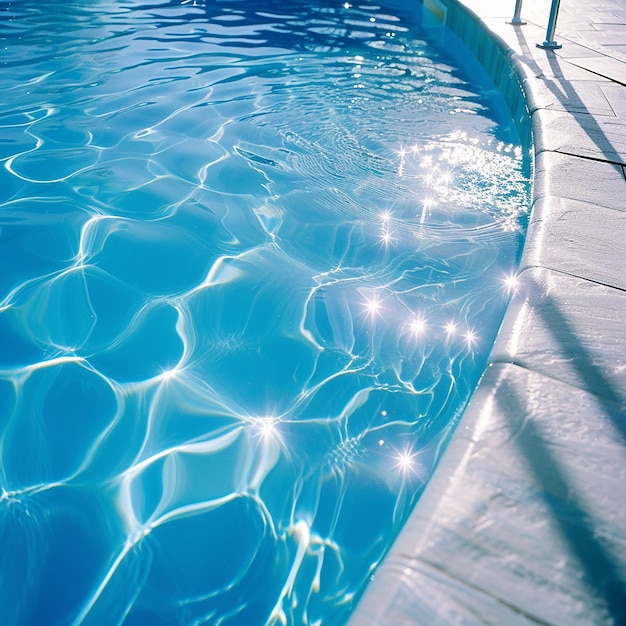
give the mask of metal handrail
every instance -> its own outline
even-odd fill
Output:
[[[522,20],[521,16],[522,2],[524,0],[516,0],[515,10],[514,11],[514,15],[509,24],[516,25],[522,25],[526,24],[526,21]]]
[[[560,0],[553,0],[552,3],[546,34],[546,38],[542,44],[536,44],[537,47],[551,49],[558,49],[563,46],[554,40],[554,36],[560,3]]]
[[[551,8],[548,23],[545,40],[541,43],[537,43],[536,46],[540,48],[553,50],[561,48],[563,45],[554,40],[556,25],[560,3],[560,0],[552,0]],[[522,4],[523,0],[516,0],[516,3],[513,17],[509,23],[513,25],[522,25],[527,23],[521,19],[521,14]]]

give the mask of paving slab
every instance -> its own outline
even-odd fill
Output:
[[[350,622],[356,625],[396,626],[402,624],[552,624],[565,626],[622,624],[626,618],[626,587],[626,519],[613,502],[626,500],[626,445],[617,423],[624,418],[622,408],[591,394],[508,363],[490,366],[409,525],[376,575],[379,592],[366,594]],[[578,410],[569,409],[573,401]]]
[[[590,71],[602,77],[604,77],[623,85],[626,85],[626,77],[625,62],[614,58],[604,56],[600,58],[596,56],[590,57],[583,57],[577,58],[571,62],[583,69]]]
[[[490,358],[491,362],[512,362],[550,377],[626,405],[626,292],[594,282],[543,268],[530,268],[519,275],[516,291],[508,308]],[[626,411],[623,424],[626,430]]]
[[[551,78],[545,76],[528,78],[523,81],[524,88],[528,95],[527,102],[531,114],[540,109],[546,109],[558,111],[565,111],[613,117],[618,115],[612,105],[607,94],[603,89],[603,84],[587,73],[583,80],[581,75],[575,79],[575,85],[572,85],[573,79],[564,74]],[[606,86],[614,85],[607,81]]]
[[[586,42],[592,38],[602,47],[610,47],[614,45],[626,45],[626,28],[622,29],[610,28],[615,25],[608,22],[598,22],[597,27],[593,28],[580,29],[575,35],[570,34],[568,37],[572,37]],[[613,17],[614,21],[617,18]],[[599,31],[598,27],[602,28]]]
[[[619,211],[576,200],[555,196],[547,196],[536,201],[533,209],[520,269],[543,267],[626,291],[626,209]]]
[[[535,45],[544,41],[546,33],[545,29],[529,22],[522,26],[511,25],[506,19],[491,16],[480,20],[488,31],[506,44],[518,58],[516,59],[526,71],[528,76],[538,76],[561,77],[565,72],[569,72],[568,78],[572,79],[577,76],[589,78],[589,70],[585,70],[561,58],[552,51],[540,50]],[[605,59],[603,55],[578,44],[571,43],[568,47],[567,52],[568,56],[586,58],[596,55],[599,61]]]
[[[538,123],[534,125],[534,140],[536,152],[549,151],[575,155],[589,159],[602,160],[623,165],[626,164],[626,119],[602,116],[594,116],[587,113],[573,113],[547,110],[543,110]]]
[[[570,155],[553,152],[542,152],[535,158],[534,194],[535,198],[541,198],[545,196],[552,196],[582,201],[591,204],[619,210],[626,211],[626,179],[623,166],[601,161],[582,159],[575,155]],[[530,242],[531,238],[527,237],[526,244]]]
[[[600,88],[607,99],[616,117],[626,119],[626,87],[620,84],[610,83],[612,84],[601,84]]]

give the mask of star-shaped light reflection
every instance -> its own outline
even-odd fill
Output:
[[[452,182],[452,173],[449,171],[445,171],[440,174],[440,178],[439,179],[442,184],[447,186],[448,185]]]
[[[455,335],[457,331],[457,326],[453,321],[449,321],[444,327],[444,330],[447,337],[451,337]]]
[[[168,370],[164,370],[159,377],[161,381],[166,382],[170,381],[178,377],[180,370],[175,367]]]
[[[409,323],[409,329],[410,333],[414,336],[419,336],[424,334],[426,327],[426,320],[422,317],[416,315]]]
[[[423,207],[420,218],[420,224],[425,222],[426,215],[435,204],[435,201],[433,197],[426,197],[422,202]]]
[[[272,440],[281,442],[281,436],[278,427],[279,418],[273,417],[258,417],[253,419],[252,421],[257,430],[257,436],[266,441]]]
[[[393,235],[393,233],[387,230],[383,230],[381,235],[380,238],[382,244],[386,247],[393,243],[394,239],[392,235]]]
[[[511,274],[503,280],[507,293],[516,293],[519,282],[518,278],[515,274]]]
[[[470,348],[476,344],[478,339],[476,333],[472,330],[468,330],[464,335],[465,342],[468,347],[469,348]]]
[[[417,473],[417,463],[416,461],[417,453],[407,449],[401,452],[398,452],[395,457],[396,462],[394,466],[395,469],[404,476]]]
[[[268,437],[273,436],[276,432],[276,427],[274,423],[268,420],[267,420],[258,426],[262,437]]]
[[[381,315],[382,307],[379,297],[375,295],[370,298],[366,297],[366,301],[364,306],[366,314],[372,319],[380,315]]]

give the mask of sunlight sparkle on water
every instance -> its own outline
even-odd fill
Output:
[[[410,333],[414,336],[418,336],[424,334],[426,327],[426,322],[424,318],[420,317],[415,317],[410,321],[409,326]]]
[[[394,234],[386,230],[383,230],[381,235],[380,238],[381,241],[386,247],[393,243],[394,239],[391,234]]]
[[[0,626],[108,623],[106,614],[128,623],[301,624],[333,626],[346,623],[355,601],[412,510],[482,372],[511,290],[524,288],[514,273],[530,201],[512,119],[491,82],[472,85],[473,68],[449,64],[462,49],[443,50],[408,2],[312,5],[297,0],[267,16],[268,2],[247,3],[244,12],[204,0],[167,1],[167,18],[136,3],[94,2],[88,14],[54,20],[55,3],[10,3],[20,30],[12,35],[3,74],[8,98],[0,106],[0,126],[10,134],[2,150],[2,208],[9,219],[0,229],[0,361],[1,451],[0,516],[13,545],[0,552]],[[71,80],[61,81],[69,59],[40,53],[42,28],[49,48],[71,48]],[[209,57],[211,71],[195,71]]]
[[[278,419],[271,417],[264,417],[260,418],[256,418],[253,420],[256,427],[259,431],[259,436],[263,439],[280,439],[280,435],[277,426]]]
[[[465,341],[468,347],[470,347],[474,346],[477,342],[477,336],[475,332],[471,330],[469,330],[464,334]]]
[[[450,171],[446,171],[441,173],[440,178],[440,182],[445,185],[449,185],[452,181],[453,177]]]
[[[181,371],[177,368],[173,368],[168,370],[164,370],[159,377],[163,382],[171,381],[172,380],[176,378],[177,378]]]
[[[415,473],[416,469],[415,465],[415,461],[416,453],[412,453],[408,450],[398,454],[396,458],[396,463],[394,467],[398,470],[405,475],[409,473]]]
[[[366,297],[365,310],[369,317],[373,318],[380,315],[382,307],[378,296],[374,295],[371,299]]]
[[[517,288],[519,284],[518,275],[512,274],[508,276],[503,280],[506,289],[509,294],[517,292]]]
[[[421,167],[427,168],[432,166],[433,159],[432,156],[425,156],[420,163]]]
[[[423,207],[420,218],[420,223],[422,224],[425,222],[426,216],[430,209],[435,205],[435,201],[433,197],[426,197],[422,202]]]
[[[457,330],[457,326],[454,322],[450,321],[445,325],[444,329],[447,336],[450,337],[456,334]]]

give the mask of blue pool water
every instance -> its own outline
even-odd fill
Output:
[[[0,3],[0,479],[0,620],[3,625],[342,624],[409,513],[482,372],[507,302],[523,238],[530,194],[524,156],[502,99],[465,51],[439,28],[425,28],[417,4],[412,9],[369,2],[224,0],[15,1]]]

